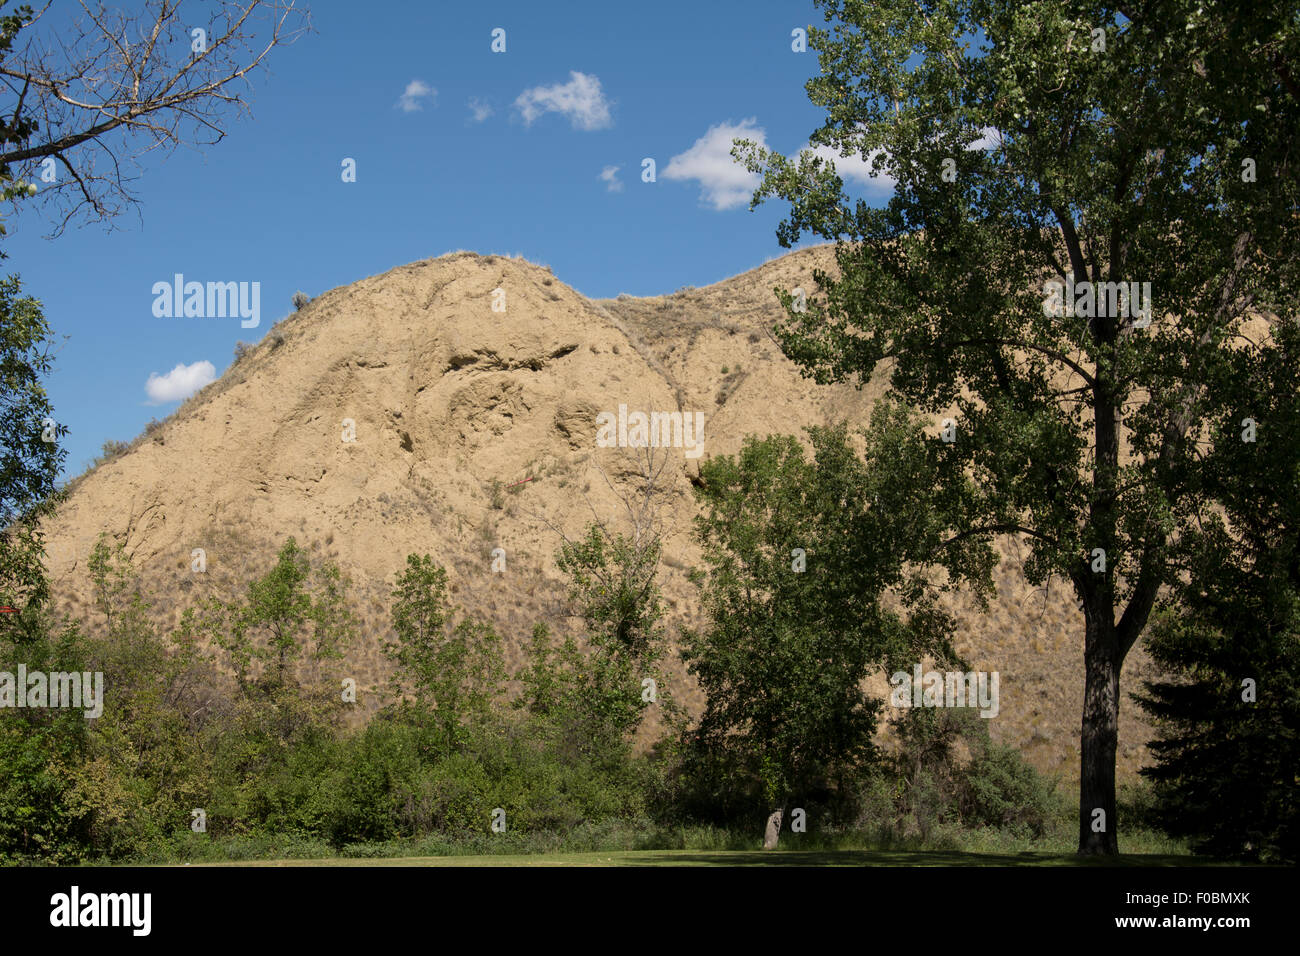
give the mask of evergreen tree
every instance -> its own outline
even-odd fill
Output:
[[[1294,863],[1300,858],[1300,563],[1300,411],[1300,332],[1292,322],[1270,329],[1276,348],[1260,356],[1245,350],[1231,357],[1239,392],[1229,400],[1233,412],[1206,452],[1206,489],[1223,507],[1185,535],[1182,582],[1169,595],[1152,629],[1150,652],[1175,678],[1148,683],[1140,702],[1159,722],[1160,736],[1150,745],[1158,763],[1142,772],[1156,784],[1158,820],[1169,833],[1190,838],[1200,852]]]

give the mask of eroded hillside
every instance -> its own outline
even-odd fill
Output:
[[[93,619],[85,561],[100,531],[126,544],[163,626],[175,625],[183,608],[210,594],[232,595],[272,562],[278,546],[290,535],[338,563],[350,577],[364,636],[349,660],[372,708],[386,689],[385,638],[391,583],[409,552],[428,552],[447,567],[455,600],[493,620],[506,638],[513,667],[536,620],[569,628],[554,558],[561,532],[575,536],[594,513],[613,519],[639,479],[628,452],[596,447],[597,415],[619,409],[704,412],[704,458],[737,451],[747,434],[801,433],[805,426],[840,421],[864,425],[883,385],[817,387],[783,356],[768,332],[781,313],[772,287],[812,286],[812,268],[834,265],[829,246],[799,251],[714,285],[651,298],[587,299],[540,267],[520,259],[457,253],[413,264],[328,292],[276,326],[226,373],[123,455],[80,479],[49,531],[51,567],[62,612]],[[995,738],[1018,746],[1041,769],[1075,776],[1082,688],[1082,620],[1065,582],[1034,591],[1023,582],[1016,543],[1004,541],[998,596],[986,616],[964,608],[958,647],[973,667],[1001,674],[1001,712],[990,728]],[[685,573],[699,558],[690,534],[694,505],[689,481],[699,465],[676,450],[664,475],[664,586],[671,638],[692,617],[697,601]],[[1144,759],[1149,730],[1133,704],[1121,710],[1120,771],[1130,776]],[[1124,669],[1125,687],[1132,691],[1150,666],[1139,646]],[[693,711],[701,705],[698,692],[678,673],[674,692]],[[190,571],[195,548],[206,552],[207,573]],[[491,573],[492,551],[505,551],[506,573]],[[504,291],[504,313],[492,309],[497,289]]]

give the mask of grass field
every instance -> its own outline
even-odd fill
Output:
[[[1152,867],[1216,865],[1215,861],[1184,855],[1130,854],[1111,859],[1081,858],[1075,855],[1042,853],[990,854],[949,851],[882,851],[856,850],[804,851],[649,850],[639,851],[571,852],[506,855],[405,857],[360,859],[337,858],[317,859],[290,859],[201,864],[213,866],[332,867],[365,866],[501,867],[686,866],[826,866],[849,867],[876,866],[1095,866]]]

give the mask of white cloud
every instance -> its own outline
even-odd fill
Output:
[[[437,90],[420,80],[414,78],[406,87],[404,92],[397,102],[396,107],[405,112],[420,111],[423,107],[422,100],[428,98],[431,103],[436,96]]]
[[[216,372],[212,362],[201,360],[190,365],[179,364],[170,372],[162,376],[152,372],[144,386],[152,404],[160,404],[181,400],[188,397],[216,379]]]
[[[679,180],[698,180],[701,186],[701,197],[718,210],[730,209],[747,203],[760,182],[760,177],[747,169],[731,156],[732,140],[737,138],[752,140],[761,148],[766,148],[765,130],[756,126],[756,118],[748,118],[737,125],[723,123],[713,126],[686,151],[673,157],[661,174],[664,178]]]
[[[897,184],[895,179],[883,171],[877,174],[872,174],[871,166],[878,156],[884,155],[884,149],[873,150],[865,159],[860,155],[842,156],[831,145],[822,145],[815,147],[805,147],[804,151],[831,163],[840,177],[847,182],[854,182],[870,191],[886,195],[894,191]]]
[[[613,126],[608,102],[605,98],[598,77],[570,70],[570,82],[547,87],[541,86],[528,89],[521,93],[513,104],[521,113],[526,124],[530,124],[547,112],[557,112],[569,117],[574,129],[593,130]]]
[[[1000,132],[992,127],[985,127],[981,129],[981,137],[965,147],[968,150],[979,150],[1000,147],[1002,143],[1002,136]]]
[[[625,185],[617,178],[617,174],[621,166],[615,166],[611,165],[603,168],[598,178],[607,183],[607,191],[612,192],[621,192]]]
[[[494,112],[492,107],[485,101],[477,97],[471,97],[467,104],[473,115],[472,120],[476,123],[480,123],[487,119]]]

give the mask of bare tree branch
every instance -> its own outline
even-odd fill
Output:
[[[0,59],[0,116],[12,117],[0,126],[0,172],[7,178],[41,184],[35,202],[52,205],[58,218],[52,235],[59,236],[84,209],[90,222],[107,222],[138,201],[129,188],[140,157],[151,150],[216,144],[223,138],[231,115],[248,114],[248,79],[275,47],[290,43],[309,30],[309,13],[294,0],[210,0],[204,4],[180,0],[146,0],[143,13],[127,13],[91,0],[76,0],[81,12],[57,35],[50,24],[34,29],[44,10],[26,20],[13,48]],[[37,170],[51,157],[70,175],[48,184]],[[125,163],[119,161],[113,145],[128,146]]]

